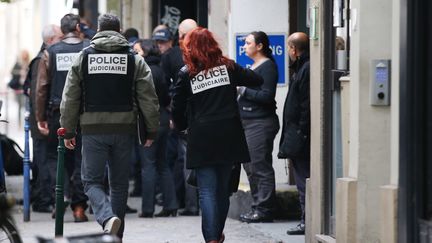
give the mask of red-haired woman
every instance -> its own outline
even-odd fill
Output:
[[[178,130],[187,130],[187,155],[186,164],[187,168],[195,170],[198,184],[200,205],[202,210],[202,232],[206,242],[216,243],[224,240],[223,230],[229,207],[230,183],[231,170],[234,165],[250,161],[248,149],[236,101],[236,86],[258,86],[262,84],[262,78],[251,71],[243,68],[224,56],[218,44],[210,31],[204,28],[198,27],[186,35],[182,46],[184,60],[186,65],[180,71],[173,99],[173,119]]]

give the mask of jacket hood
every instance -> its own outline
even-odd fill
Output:
[[[124,37],[124,36],[119,33],[115,31],[101,31],[96,34],[91,40],[91,44],[96,50],[101,51],[108,52],[112,52],[127,48],[130,48],[129,43]]]

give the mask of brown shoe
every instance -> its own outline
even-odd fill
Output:
[[[74,222],[86,222],[88,221],[88,217],[86,216],[84,208],[81,206],[76,206],[73,211]]]

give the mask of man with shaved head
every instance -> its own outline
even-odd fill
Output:
[[[185,169],[184,163],[185,158],[186,142],[184,139],[180,138],[178,132],[173,129],[171,129],[168,140],[167,147],[167,159],[174,167],[173,171],[174,181],[185,181],[184,179],[189,172],[189,171]],[[162,56],[161,63],[167,82],[170,86],[170,90],[172,90],[176,82],[179,71],[184,65],[181,48],[178,46],[174,46]],[[183,216],[195,216],[199,215],[197,192],[196,188],[192,187],[185,183],[177,183],[176,188],[177,196],[180,206],[184,206],[184,210],[178,213]],[[191,19],[184,19],[179,25],[178,30],[180,47],[186,34],[198,26],[195,20]]]
[[[302,210],[302,215],[301,222],[295,227],[288,230],[287,234],[293,235],[304,234],[305,230],[305,192],[306,178],[310,178],[310,72],[309,49],[309,38],[305,33],[297,32],[290,35],[287,42],[290,62],[290,67],[293,71],[289,84],[289,90],[285,102],[283,114],[283,126],[280,143],[278,158],[291,159],[294,169],[294,173],[296,184],[299,194],[300,202]]]

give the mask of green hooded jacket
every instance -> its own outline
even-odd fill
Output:
[[[66,81],[62,96],[62,100],[60,106],[60,125],[67,130],[65,138],[71,138],[75,136],[76,129],[79,121],[82,134],[102,134],[123,133],[136,134],[137,130],[136,126],[137,116],[137,106],[135,102],[133,111],[127,112],[84,112],[80,114],[81,108],[82,93],[81,84],[83,77],[82,68],[83,52],[81,51],[78,55],[67,75]],[[159,125],[159,105],[150,68],[139,54],[135,55],[135,66],[134,77],[136,98],[144,115],[149,139],[155,139]],[[129,46],[128,42],[120,33],[113,31],[100,31],[92,38],[90,46],[98,50],[106,52],[115,52]],[[100,92],[104,92],[102,86]]]

